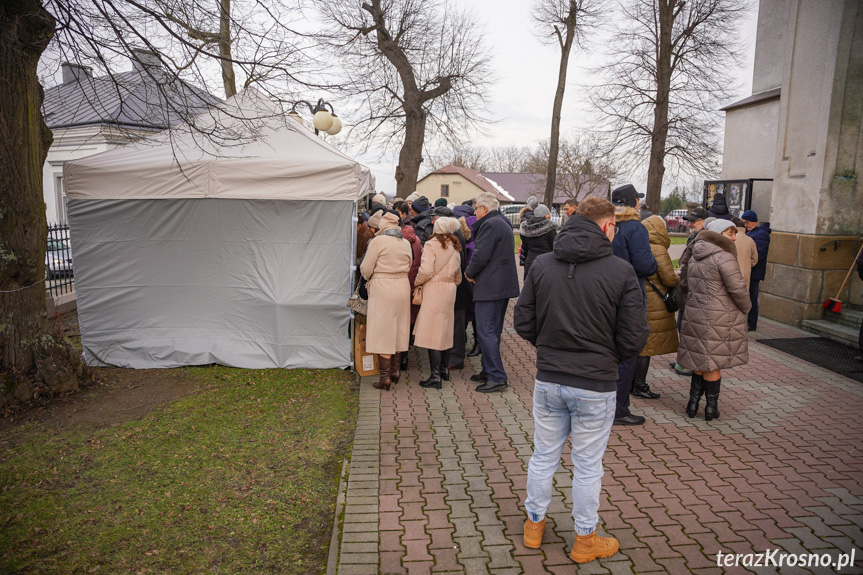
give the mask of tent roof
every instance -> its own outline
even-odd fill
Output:
[[[193,127],[187,124],[161,133],[155,137],[81,159],[64,162],[64,185],[69,199],[151,199],[196,198],[320,200],[356,200],[373,191],[374,179],[369,169],[336,149],[286,115],[270,100],[253,89],[247,89],[217,107],[198,116]]]

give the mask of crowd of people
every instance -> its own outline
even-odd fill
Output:
[[[705,395],[704,419],[718,419],[722,371],[748,362],[748,332],[757,328],[758,283],[764,278],[771,229],[750,209],[734,219],[718,194],[710,211],[697,207],[687,215],[692,231],[676,270],[669,255],[670,239],[664,220],[641,205],[642,195],[629,183],[612,191],[610,201],[595,197],[564,203],[565,223],[560,229],[551,221],[549,208],[533,200],[522,210],[519,231],[521,247],[516,257],[512,224],[501,214],[496,196],[485,193],[458,206],[413,195],[389,207],[381,194],[359,221],[357,254],[361,275],[368,283],[367,352],[379,354],[380,376],[374,387],[387,391],[407,366],[409,345],[428,350],[429,373],[420,386],[440,389],[453,369],[464,369],[466,356],[481,355],[481,371],[471,376],[479,392],[502,392],[509,384],[499,345],[509,299],[518,297],[514,312],[514,330],[536,348],[536,376],[533,396],[535,425],[534,448],[528,471],[524,544],[532,549],[541,546],[552,483],[566,440],[572,438],[574,520],[577,538],[570,557],[580,563],[614,555],[620,545],[615,538],[596,535],[603,458],[612,425],[643,425],[645,418],[630,412],[630,396],[650,400],[658,398],[647,380],[652,356],[676,353],[675,371],[691,377],[686,415],[694,418]],[[474,350],[467,352],[467,325],[473,325]],[[517,264],[524,266],[524,280],[520,290]]]

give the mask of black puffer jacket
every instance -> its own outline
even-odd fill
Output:
[[[555,225],[550,219],[533,217],[522,222],[520,226],[519,232],[521,239],[521,256],[525,270],[523,275],[526,277],[534,260],[538,256],[552,251],[557,232]]]
[[[635,357],[644,347],[649,333],[639,282],[631,265],[613,255],[612,246],[596,222],[581,215],[573,215],[556,237],[553,253],[541,255],[534,262],[514,311],[514,326],[518,334],[537,348],[537,379],[569,386],[603,392],[615,391],[618,374],[618,363]]]
[[[433,234],[433,228],[434,224],[433,219],[433,210],[430,209],[419,213],[412,216],[410,223],[414,228],[415,233],[423,245]]]

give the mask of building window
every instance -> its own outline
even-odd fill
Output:
[[[441,197],[449,197],[449,185],[445,184],[441,185]]]
[[[55,187],[56,209],[56,223],[61,225],[66,224],[67,220],[66,209],[66,205],[67,199],[63,182],[63,176],[58,174],[59,175],[55,175]]]

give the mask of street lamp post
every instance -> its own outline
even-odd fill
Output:
[[[307,106],[313,117],[313,123],[316,135],[318,135],[320,130],[332,135],[339,133],[342,127],[342,123],[334,111],[333,106],[322,98],[320,98],[315,106],[304,100],[299,100],[293,104],[289,115],[302,124],[302,120],[296,109],[299,104],[303,104]]]

